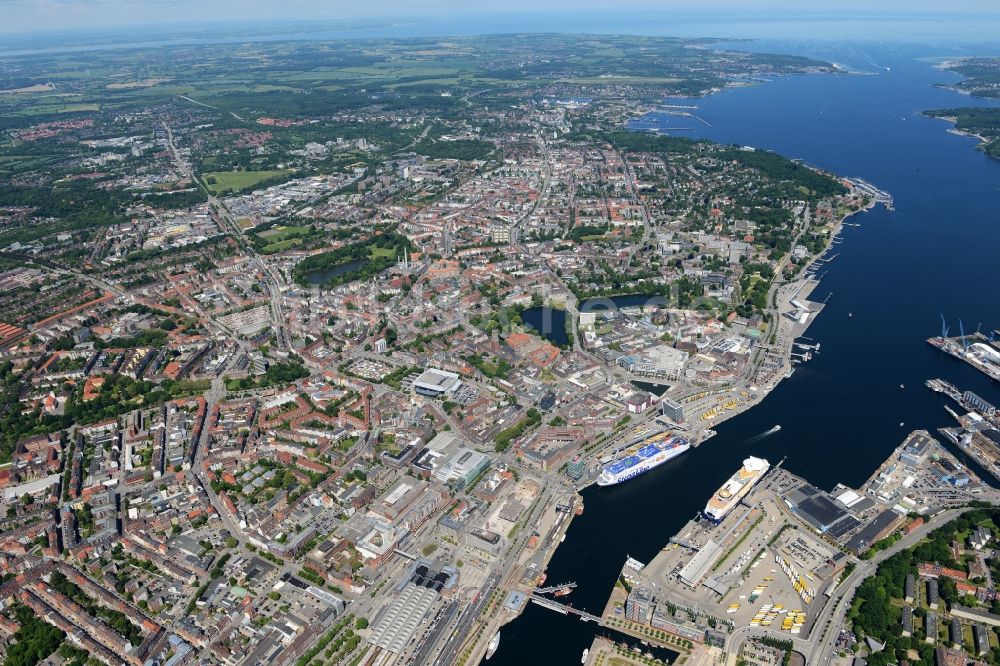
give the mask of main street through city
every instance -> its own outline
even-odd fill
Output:
[[[165,126],[167,141],[175,166],[181,173],[199,185],[207,193],[209,205],[222,223],[222,230],[230,234],[245,253],[252,266],[264,276],[263,280],[270,296],[270,306],[272,324],[279,348],[286,351],[291,351],[291,340],[288,334],[282,304],[280,275],[263,260],[249,241],[223,201],[214,196],[201,182],[188,162],[184,160],[175,144],[173,133],[169,126]]]

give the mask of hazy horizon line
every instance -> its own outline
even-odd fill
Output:
[[[509,11],[488,10],[473,7],[459,11],[427,12],[393,16],[375,14],[366,16],[348,15],[338,16],[322,15],[280,18],[255,17],[241,20],[219,17],[207,17],[197,20],[187,18],[175,21],[152,18],[135,22],[101,26],[89,25],[51,28],[42,24],[36,28],[15,28],[10,30],[0,27],[0,39],[15,38],[19,36],[46,37],[97,36],[132,31],[142,31],[147,34],[175,33],[179,31],[195,32],[225,27],[250,29],[269,28],[268,32],[273,33],[282,26],[300,25],[306,23],[332,27],[337,23],[345,31],[374,27],[382,27],[467,18],[506,17],[563,17],[565,13],[554,9],[525,11],[513,9]],[[852,9],[836,11],[829,8],[797,8],[793,10],[774,8],[762,10],[734,10],[727,13],[722,22],[741,21],[751,25],[766,23],[790,23],[821,20],[842,23],[866,19],[879,21],[904,19],[915,22],[937,20],[957,21],[982,18],[1000,21],[1000,6],[995,11],[967,10],[949,11],[925,9]],[[720,20],[717,10],[695,9],[666,9],[638,8],[628,12],[635,19],[647,18]],[[512,30],[494,34],[586,32],[570,28],[562,29],[551,27],[536,30],[526,26],[524,30]],[[620,12],[593,9],[574,13],[573,18],[611,16],[620,17]],[[616,31],[595,31],[595,34],[612,34]],[[470,31],[469,35],[482,34]]]

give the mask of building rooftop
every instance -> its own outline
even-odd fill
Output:
[[[451,392],[457,389],[462,383],[460,376],[456,373],[431,368],[429,368],[413,381],[413,387],[419,392],[438,394]]]
[[[399,654],[411,639],[423,619],[430,611],[439,595],[435,590],[409,583],[378,619],[372,630],[370,642],[390,652]]]
[[[434,473],[435,477],[444,482],[448,482],[466,477],[480,467],[489,463],[489,457],[484,454],[468,448],[462,447],[451,457],[436,468]]]

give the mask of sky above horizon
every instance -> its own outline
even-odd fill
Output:
[[[1000,20],[1000,4],[993,0],[889,0],[838,0],[829,4],[807,3],[797,0],[621,0],[609,6],[606,0],[506,0],[502,4],[478,0],[381,0],[376,3],[345,2],[341,0],[183,0],[0,0],[0,34],[13,35],[35,32],[137,27],[164,28],[173,25],[206,24],[237,21],[244,22],[353,19],[431,19],[494,14],[510,17],[546,14],[558,16],[564,12],[569,22],[585,12],[613,12],[617,15],[632,12],[654,13],[663,17],[693,15],[729,22],[740,20],[750,23],[771,20],[817,19],[824,16],[836,21],[851,15],[875,17],[893,15],[919,21],[933,17],[962,21],[985,17]],[[545,29],[559,30],[557,19],[547,21]]]

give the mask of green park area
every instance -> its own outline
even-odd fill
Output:
[[[251,188],[268,181],[281,179],[288,174],[289,170],[263,170],[259,171],[238,171],[210,172],[202,175],[202,179],[207,189],[215,195],[226,193],[236,193]]]
[[[255,236],[263,243],[259,251],[263,254],[273,254],[285,251],[302,243],[303,239],[309,237],[313,232],[312,228],[307,226],[279,226],[259,232]]]
[[[407,238],[393,231],[389,231],[372,237],[365,241],[349,244],[337,249],[307,257],[296,266],[293,274],[296,282],[301,285],[320,284],[330,287],[372,277],[392,266],[403,253],[404,249],[413,250],[412,245]]]

